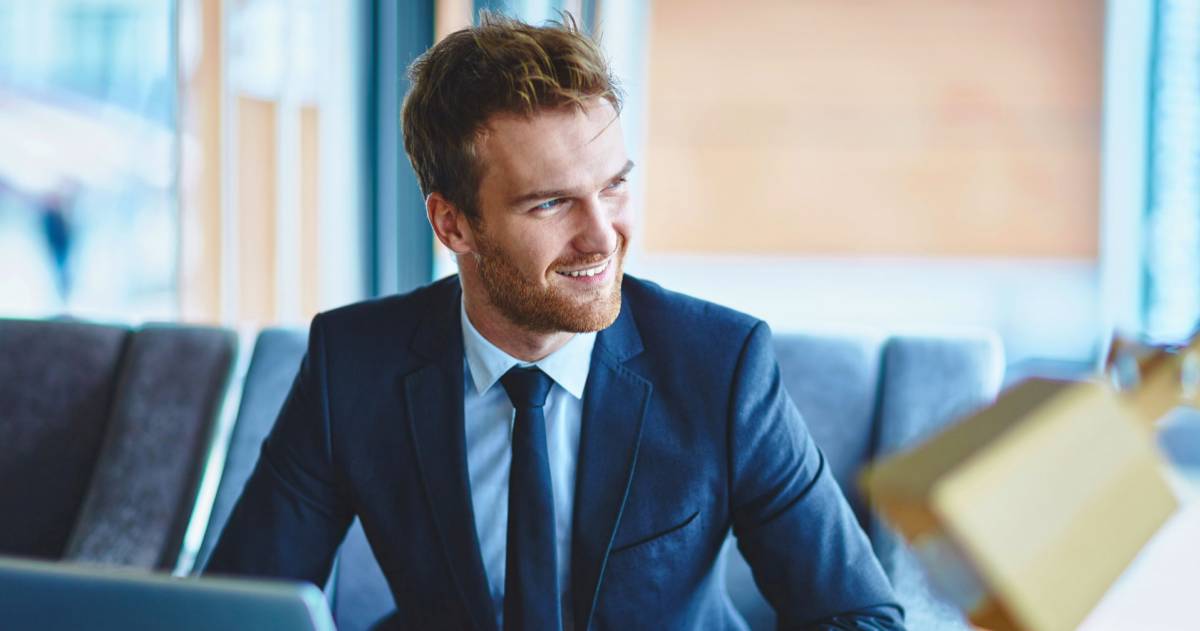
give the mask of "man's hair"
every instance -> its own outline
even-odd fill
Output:
[[[581,32],[569,14],[564,14],[562,21],[538,28],[501,15],[482,12],[479,25],[452,33],[416,59],[408,69],[412,86],[404,101],[402,117],[404,144],[424,196],[437,191],[474,221],[478,218],[478,189],[484,171],[476,156],[476,141],[489,118],[497,112],[531,116],[543,109],[570,106],[581,107],[592,98],[603,97],[619,112],[622,104],[618,86],[597,43]]]

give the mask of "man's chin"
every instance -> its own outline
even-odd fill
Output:
[[[621,306],[621,295],[619,285],[606,287],[603,292],[590,292],[588,296],[567,295],[559,291],[539,309],[532,313],[526,312],[523,324],[528,328],[545,332],[589,333],[599,331],[611,325],[619,315]]]
[[[612,325],[620,314],[620,302],[619,298],[611,305],[606,305],[601,309],[595,309],[563,323],[568,325],[564,330],[575,333],[587,333],[600,331]]]
[[[613,279],[600,286],[582,303],[570,310],[570,315],[575,317],[566,318],[577,326],[566,329],[573,332],[582,333],[600,331],[612,325],[619,315],[621,306],[621,295],[620,274]]]

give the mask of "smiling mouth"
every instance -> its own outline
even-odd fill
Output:
[[[609,259],[595,266],[573,271],[556,271],[560,275],[575,278],[588,277],[592,277],[603,273],[612,262],[612,258]]]

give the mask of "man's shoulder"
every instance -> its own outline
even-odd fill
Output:
[[[440,309],[452,315],[461,290],[456,276],[451,276],[418,288],[406,293],[390,295],[349,304],[323,312],[316,317],[324,331],[353,333],[355,337],[377,339],[381,336],[393,336],[411,334],[427,318]]]
[[[667,289],[653,282],[626,275],[623,290],[643,338],[663,336],[684,343],[700,343],[713,344],[736,340],[740,342],[762,321],[753,316],[719,304]]]

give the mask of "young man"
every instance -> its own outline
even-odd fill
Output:
[[[394,627],[418,629],[723,629],[743,626],[726,595],[716,560],[731,528],[784,629],[901,629],[903,616],[877,560],[781,383],[767,326],[744,315],[623,275],[622,263],[633,232],[627,178],[632,168],[622,139],[618,90],[596,45],[570,25],[537,28],[489,15],[481,26],[450,35],[415,62],[403,116],[406,149],[423,188],[429,222],[440,241],[456,255],[461,274],[412,292],[330,311],[315,318],[301,371],[207,570],[325,582],[334,554],[353,517],[358,516],[397,600]]]

